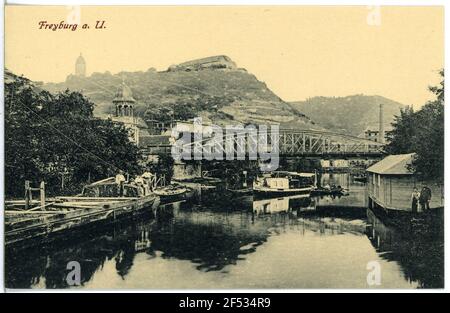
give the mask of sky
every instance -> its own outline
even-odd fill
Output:
[[[88,75],[96,72],[145,71],[152,67],[162,71],[171,65],[193,59],[215,55],[227,55],[241,67],[246,68],[285,101],[295,101],[317,96],[344,96],[356,94],[380,95],[417,108],[433,97],[426,87],[439,83],[438,70],[444,66],[444,9],[440,6],[429,7],[307,6],[228,6],[157,6],[153,7],[101,6],[78,7],[58,6],[7,6],[5,13],[5,67],[17,74],[21,74],[35,81],[54,82],[64,81],[67,75],[74,72],[75,61],[81,52],[86,61]],[[62,29],[54,30],[39,28],[41,20],[50,24],[79,23],[77,30]],[[105,21],[104,29],[95,29],[96,20]],[[90,29],[82,29],[82,24],[88,24]]]

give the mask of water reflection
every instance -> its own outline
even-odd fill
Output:
[[[443,236],[443,225],[435,225],[434,229],[431,233],[427,230],[423,229],[420,225],[412,225],[412,229],[403,229],[387,225],[378,217],[371,210],[367,210],[367,217],[369,225],[367,229],[367,235],[373,245],[377,250],[381,258],[394,262],[398,262],[402,267],[405,278],[410,281],[417,281],[420,288],[443,288],[444,284],[444,261],[443,257],[444,253]],[[437,227],[441,229],[436,231]]]
[[[6,286],[12,288],[27,288],[31,287],[46,288],[68,288],[64,275],[69,272],[66,268],[67,263],[74,260],[80,263],[82,269],[81,282],[85,283],[94,275],[97,270],[101,270],[105,262],[114,260],[118,275],[125,277],[132,265],[135,252],[134,243],[139,237],[141,230],[152,223],[148,217],[144,217],[139,223],[116,224],[112,227],[103,227],[95,230],[91,228],[89,236],[71,236],[62,241],[56,241],[50,245],[29,247],[24,250],[14,251],[7,249],[5,252],[7,269],[6,274]]]
[[[142,216],[133,220],[66,237],[64,241],[18,251],[6,250],[6,285],[10,288],[68,288],[65,277],[68,272],[66,266],[68,262],[75,260],[81,264],[81,287],[90,288],[367,288],[367,262],[375,260],[381,263],[383,276],[381,288],[443,287],[443,249],[436,237],[421,237],[416,233],[398,232],[371,212],[360,208],[359,202],[348,207],[339,204],[342,199],[326,197],[312,199],[308,197],[300,196],[255,200],[250,196],[232,199],[221,190],[200,190],[192,200],[159,206],[153,215]],[[355,189],[351,189],[355,199],[361,197]]]
[[[284,213],[295,212],[298,210],[302,211],[315,210],[316,206],[315,199],[310,198],[306,195],[295,195],[297,196],[284,197],[268,199],[262,199],[254,200],[252,204],[254,213],[260,215],[275,213]]]

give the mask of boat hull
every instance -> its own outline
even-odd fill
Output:
[[[162,190],[156,190],[154,191],[155,195],[159,196],[161,203],[166,203],[180,200],[185,199],[187,194],[188,190],[187,188],[179,188],[179,189],[169,192]]]
[[[5,222],[5,245],[8,246],[19,244],[32,239],[41,239],[42,242],[49,241],[56,235],[72,230],[78,229],[84,226],[96,225],[98,223],[110,223],[122,218],[136,215],[145,212],[149,212],[153,204],[157,197],[153,195],[143,197],[127,199],[121,198],[116,198],[116,203],[112,200],[107,201],[96,198],[94,202],[92,198],[86,197],[60,197],[63,202],[54,205],[61,211],[51,211],[35,212],[24,218],[15,222]],[[21,212],[19,210],[16,214],[20,216]],[[9,218],[6,214],[4,218]]]
[[[254,196],[259,197],[275,197],[290,196],[298,194],[305,194],[303,195],[308,196],[310,195],[313,188],[312,187],[308,187],[291,189],[278,189],[263,187],[254,187],[253,192],[254,192]]]
[[[343,196],[348,194],[348,193],[345,189],[334,190],[316,189],[314,190],[312,190],[311,195],[314,196],[327,196],[325,195],[334,196]]]
[[[162,203],[166,203],[178,201],[182,200],[186,198],[186,193],[180,193],[182,194],[165,195],[161,195],[159,196],[161,204]]]
[[[228,192],[233,196],[237,197],[250,195],[255,191],[251,188],[246,188],[248,189],[235,189],[237,190],[231,189],[227,189],[227,193]]]

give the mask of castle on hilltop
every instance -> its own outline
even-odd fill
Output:
[[[236,63],[231,60],[228,56],[222,55],[218,55],[220,56],[215,56],[198,59],[182,63],[175,65],[169,67],[168,71],[196,71],[206,69],[237,69]]]

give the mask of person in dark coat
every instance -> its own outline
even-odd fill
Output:
[[[430,187],[424,186],[421,191],[420,193],[419,202],[421,206],[422,211],[426,211],[430,210],[431,191]]]

